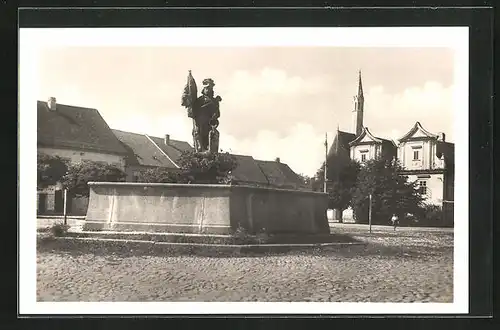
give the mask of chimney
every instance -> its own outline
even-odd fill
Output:
[[[56,111],[56,98],[54,97],[49,97],[48,102],[47,100],[47,105],[49,109],[49,110],[54,111]]]
[[[438,141],[446,142],[445,141],[445,133],[441,132],[439,133],[438,134]]]
[[[280,163],[280,158],[278,157],[274,160],[278,163]]]
[[[166,134],[164,138],[164,141],[165,145],[169,145],[170,141],[170,135],[168,134]]]

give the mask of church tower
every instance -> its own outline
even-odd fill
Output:
[[[356,135],[356,136],[360,135],[363,129],[363,119],[364,99],[363,92],[361,75],[361,71],[359,71],[358,92],[358,93],[354,98],[354,109],[352,113],[353,121],[353,131]]]

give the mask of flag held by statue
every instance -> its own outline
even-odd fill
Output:
[[[197,97],[197,86],[195,81],[192,75],[190,69],[189,71],[187,79],[187,80],[182,97],[182,101],[181,105],[187,108],[188,112],[188,117],[193,118],[193,106]]]

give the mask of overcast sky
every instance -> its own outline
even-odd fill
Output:
[[[192,144],[191,132],[192,124],[181,104],[181,97],[187,74],[190,69],[199,86],[204,78],[213,78],[215,82],[215,93],[222,96],[220,126],[221,137],[220,148],[234,153],[250,155],[257,159],[272,160],[277,157],[291,166],[295,172],[313,175],[324,159],[324,134],[328,131],[330,144],[338,124],[341,130],[352,131],[353,96],[357,93],[358,72],[361,68],[365,98],[365,110],[364,123],[375,136],[396,139],[402,136],[418,121],[431,132],[445,132],[448,141],[453,141],[453,109],[452,105],[454,52],[447,48],[387,48],[301,47],[206,48],[198,47],[53,47],[41,49],[38,58],[38,100],[45,100],[50,96],[57,97],[57,102],[77,106],[97,108],[111,128],[158,136],[170,134],[172,139],[185,140]]]

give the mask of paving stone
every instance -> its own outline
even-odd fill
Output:
[[[436,231],[403,231],[388,235],[371,236],[361,231],[354,233],[355,237],[367,241],[368,245],[360,250],[350,249],[297,253],[275,256],[233,257],[169,256],[95,255],[88,253],[39,252],[37,258],[37,297],[39,301],[239,301],[349,301],[391,302],[408,301],[453,302],[453,233]]]

